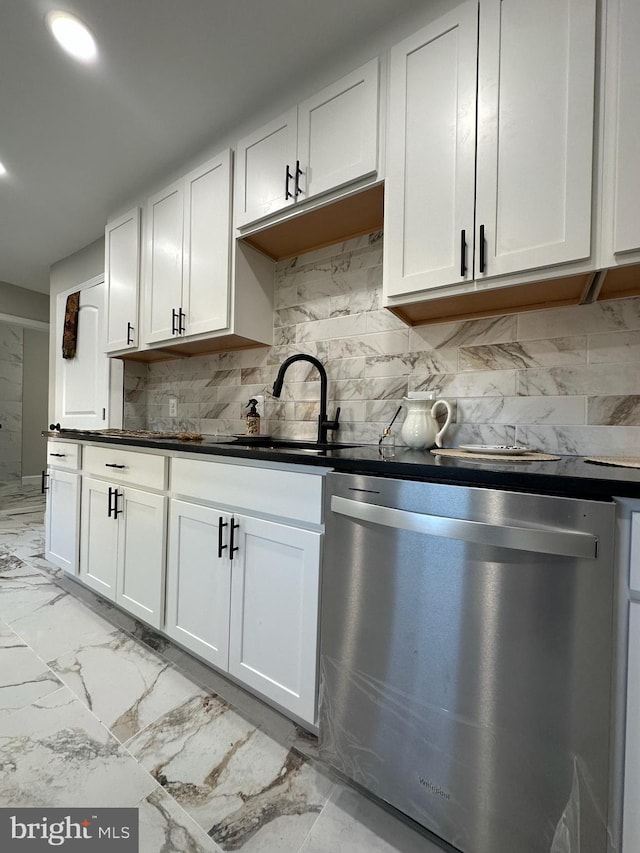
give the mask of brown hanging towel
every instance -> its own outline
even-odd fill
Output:
[[[71,359],[75,357],[76,353],[76,349],[78,326],[78,316],[80,296],[80,290],[68,296],[66,301],[62,345],[62,357],[65,359]]]

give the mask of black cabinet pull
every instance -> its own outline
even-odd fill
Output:
[[[127,325],[127,345],[133,344],[133,332],[134,328],[130,322],[128,322]]]
[[[172,335],[178,334],[179,330],[178,321],[179,321],[178,312],[176,309],[172,309]]]
[[[123,493],[119,493],[116,486],[115,488],[109,487],[108,492],[108,517],[113,517],[116,521],[118,514],[123,514],[123,510],[118,508],[117,502],[119,497],[123,497]]]
[[[66,454],[60,453],[53,453],[53,452],[48,455],[50,456],[63,458],[67,455]]]
[[[465,277],[467,269],[466,260],[466,233],[465,229],[461,229],[461,242],[460,246],[461,262],[460,273],[461,277]]]
[[[485,273],[485,228],[484,224],[480,225],[479,232],[479,269],[480,273]]]
[[[105,463],[105,467],[107,467],[119,469],[124,469],[126,466],[124,464],[110,463]]]
[[[183,334],[185,333],[186,325],[184,321],[186,320],[186,316],[185,311],[184,313],[180,307],[178,314],[179,318],[178,333]]]
[[[289,183],[293,176],[290,171],[288,163],[286,166],[285,181],[285,200],[288,200],[289,198],[293,198],[293,194],[289,191]]]
[[[300,186],[299,179],[303,173],[300,167],[300,161],[296,159],[295,183],[295,195],[296,197],[303,192]]]
[[[234,546],[235,537],[234,536],[234,531],[239,528],[240,525],[235,523],[235,519],[232,517],[231,521],[230,542],[230,560],[233,560],[234,551],[235,552],[239,550],[239,546]]]
[[[222,558],[222,554],[223,550],[226,550],[228,546],[222,544],[223,534],[223,529],[228,526],[228,522],[223,522],[223,517],[220,515],[218,525],[218,558]]]
[[[42,471],[41,480],[41,493],[44,494],[49,488],[49,487],[45,485],[46,481],[46,478],[50,477],[49,476],[49,474],[44,470]]]

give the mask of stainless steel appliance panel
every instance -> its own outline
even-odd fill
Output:
[[[328,478],[322,594],[320,729],[322,756],[338,770],[466,853],[602,853],[606,850],[613,629],[613,504],[519,493],[333,473]]]

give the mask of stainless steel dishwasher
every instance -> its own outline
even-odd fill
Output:
[[[321,755],[340,772],[394,806],[464,853],[605,853],[607,846],[610,716],[613,644],[613,503],[335,473],[329,474],[322,590],[320,723]]]

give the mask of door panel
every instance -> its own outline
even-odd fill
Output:
[[[80,575],[84,582],[109,599],[115,600],[118,542],[118,522],[108,515],[108,483],[84,477],[82,486]]]
[[[486,258],[485,272],[480,271],[480,240],[476,239],[476,279],[586,258],[590,255],[595,33],[595,2],[591,0],[542,0],[538,2],[485,0],[481,3],[478,74],[478,124],[476,236],[484,225]]]
[[[167,582],[166,632],[179,642],[220,668],[226,670],[228,665],[229,630],[230,568],[228,557],[229,518],[213,508],[172,500],[170,506]],[[222,558],[218,557],[219,518],[227,527],[222,530],[226,547]]]

